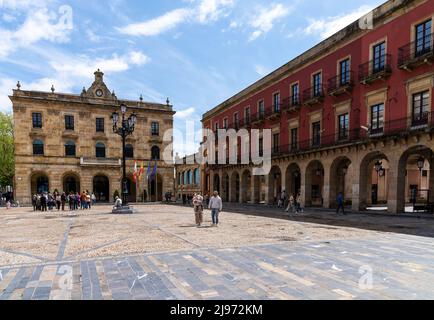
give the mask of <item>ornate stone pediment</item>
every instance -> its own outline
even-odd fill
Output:
[[[104,82],[103,78],[104,74],[103,72],[102,72],[98,69],[94,74],[95,76],[95,80],[89,89],[87,89],[83,88],[82,96],[89,98],[98,99],[113,100],[117,100],[115,93],[110,91]]]

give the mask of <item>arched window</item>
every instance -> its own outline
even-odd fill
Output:
[[[185,171],[183,174],[183,184],[186,185],[187,185],[187,174]]]
[[[100,142],[96,144],[96,157],[99,158],[105,158],[106,156],[106,148],[104,144]]]
[[[76,146],[74,142],[72,141],[67,141],[65,145],[65,155],[68,157],[75,157],[76,155]]]
[[[196,185],[200,184],[200,173],[199,169],[195,169],[194,172],[194,184]]]
[[[151,152],[151,156],[152,160],[160,160],[160,151],[159,147],[155,146],[153,148],[152,146]]]
[[[33,141],[33,154],[36,155],[44,155],[44,142],[42,140],[38,140],[38,139]]]
[[[134,149],[132,145],[131,144],[127,144],[125,148],[125,152],[126,158],[131,159],[135,158],[134,157]]]
[[[188,171],[187,174],[187,185],[190,185],[191,183],[191,171]]]

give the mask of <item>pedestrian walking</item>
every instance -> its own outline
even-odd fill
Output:
[[[342,192],[341,191],[338,195],[337,200],[337,214],[338,216],[341,210],[342,210],[343,215],[346,215],[344,205],[344,197]]]
[[[203,222],[203,209],[204,211],[203,202],[204,200],[202,196],[198,194],[195,194],[193,198],[193,203],[195,216],[195,220],[197,227],[201,227],[201,226]]]
[[[295,213],[296,208],[295,203],[295,199],[293,194],[292,193],[289,199],[288,206],[286,210],[286,212],[290,213],[291,216],[291,213]]]
[[[296,213],[298,213],[302,212],[301,203],[302,199],[301,198],[301,193],[300,191],[297,195],[296,200]]]
[[[214,227],[218,226],[219,222],[219,215],[221,212],[223,208],[222,200],[220,197],[218,192],[216,190],[213,195],[210,199],[209,208],[211,210],[212,218],[212,226]]]

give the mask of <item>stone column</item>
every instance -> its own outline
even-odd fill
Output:
[[[251,198],[252,204],[256,204],[260,202],[259,187],[259,179],[261,179],[257,176],[252,175],[251,178],[251,186],[250,190],[251,194]]]
[[[327,163],[323,165],[324,169],[323,184],[322,196],[323,200],[323,207],[326,208],[331,208],[330,193],[331,175],[331,166]]]
[[[360,165],[354,166],[355,169],[353,173],[352,196],[352,210],[355,211],[360,211],[362,210],[362,206],[360,194],[362,191],[360,188],[360,184],[361,174],[360,170],[357,170],[357,168],[360,168]]]
[[[388,212],[394,214],[401,213],[405,211],[405,201],[404,197],[405,183],[405,172],[399,172],[399,159],[389,157],[389,165],[390,167],[387,178],[387,183],[389,187],[388,200]]]

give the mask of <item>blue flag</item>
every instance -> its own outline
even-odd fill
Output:
[[[151,177],[152,177],[156,176],[157,172],[157,161],[156,159],[154,168],[151,175]]]
[[[149,162],[147,171],[147,175],[146,173],[148,180],[151,174],[151,162]]]

